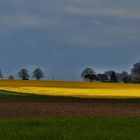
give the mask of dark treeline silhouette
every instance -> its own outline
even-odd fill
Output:
[[[94,69],[90,68],[89,67],[84,69],[81,74],[81,78],[82,77],[84,81],[91,82],[112,82],[129,83],[140,83],[140,61],[136,63],[132,67],[130,75],[129,73],[125,71],[119,72],[115,72],[114,70],[110,70],[106,71],[103,73],[96,73]],[[40,79],[44,78],[44,74],[42,70],[40,68],[36,68],[33,72],[32,70],[32,76],[30,76],[30,75],[27,69],[23,68],[18,72],[18,78],[22,80],[28,80],[32,77],[37,80],[42,80]],[[12,80],[17,79],[12,75],[10,75],[10,76],[6,78],[6,79]],[[0,77],[1,79],[5,79],[5,78],[3,75],[1,69],[0,72]]]
[[[18,74],[19,75],[17,76],[23,80],[29,80],[30,76],[28,72],[28,70],[27,70],[23,68],[23,69],[20,70]],[[39,79],[44,78],[44,74],[42,70],[39,68],[38,68],[34,70],[33,73],[32,77],[33,77],[37,80],[41,80]]]
[[[106,71],[103,73],[96,74],[96,72],[91,68],[86,68],[82,71],[81,76],[84,80],[85,81],[94,82],[92,81],[97,82],[114,82],[129,83],[140,83],[140,60],[138,63],[134,64],[130,74],[128,72],[124,71],[123,71],[119,73],[120,72],[115,72],[114,70],[110,70]]]
[[[27,69],[23,68],[22,68],[18,73],[17,77],[22,80],[29,80],[30,78],[31,77],[36,78],[34,79],[39,80],[43,78],[44,78],[44,75],[43,71],[39,68],[36,69],[32,72],[32,76],[29,75],[29,73]],[[17,79],[13,76],[15,75],[10,75],[10,76],[6,78],[7,77],[4,77],[0,69],[0,79],[7,79],[12,80]]]

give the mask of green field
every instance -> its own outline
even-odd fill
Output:
[[[1,119],[0,122],[0,139],[5,140],[58,140],[139,140],[140,136],[140,118],[107,118],[79,119],[75,119],[53,118],[49,118],[47,119]]]

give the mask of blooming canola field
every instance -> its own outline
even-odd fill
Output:
[[[56,81],[35,81],[31,80],[27,81],[17,80],[0,80],[0,90],[10,91],[15,92],[31,94],[43,95],[58,96],[78,97],[85,98],[140,98],[140,85],[138,84],[133,84],[113,83],[96,83],[80,82],[76,82]]]

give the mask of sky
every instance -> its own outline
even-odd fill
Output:
[[[129,72],[134,64],[140,60],[140,7],[139,9],[140,1],[138,0],[63,0],[0,0],[0,65],[3,75],[7,76],[12,74],[17,75],[21,68],[29,69],[30,75],[35,68],[39,67],[45,72],[45,79],[51,80],[53,75],[55,76],[55,80],[70,80],[74,81],[81,80],[80,75],[83,69],[87,67],[93,68],[97,73],[112,69],[118,72],[125,70]]]

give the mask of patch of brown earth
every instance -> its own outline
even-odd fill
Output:
[[[6,100],[0,100],[0,117],[133,117],[140,116],[140,102],[138,101],[131,101],[115,100],[91,99],[70,99],[63,99],[59,100],[54,98],[53,100],[40,101],[36,101],[12,100],[14,101]]]

